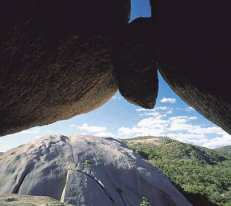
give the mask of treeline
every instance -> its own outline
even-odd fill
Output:
[[[197,206],[202,205],[214,205],[231,206],[231,157],[230,153],[225,154],[223,151],[222,155],[220,152],[182,143],[166,138],[164,138],[159,145],[154,146],[149,144],[143,144],[139,142],[139,144],[131,143],[127,142],[128,146],[137,152],[145,158],[152,164],[160,169],[164,174],[168,176],[173,183],[186,195],[190,201],[194,203],[197,201]]]

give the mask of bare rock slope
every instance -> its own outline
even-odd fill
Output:
[[[5,195],[0,197],[0,205],[3,206],[72,206],[68,204],[61,203],[53,199],[48,197],[34,196],[28,196],[16,195],[13,194],[9,195]]]
[[[78,206],[111,206],[131,206],[139,205],[144,197],[149,201],[152,206],[164,206],[169,205],[186,206],[191,205],[176,189],[164,175],[157,169],[153,167],[131,151],[122,143],[114,139],[110,138],[83,137],[77,136],[69,138],[64,136],[49,136],[9,151],[3,154],[0,158],[0,194],[11,193],[16,193],[20,195],[34,195],[49,196],[66,203]]]

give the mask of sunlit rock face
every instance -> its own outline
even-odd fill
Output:
[[[9,151],[0,157],[0,194],[9,193],[16,193],[22,195],[35,195],[50,196],[63,202],[72,204],[76,206],[86,206],[91,205],[96,206],[100,205],[105,206],[115,205],[119,206],[130,205],[139,205],[143,198],[146,197],[152,206],[157,206],[178,205],[187,206],[191,204],[183,197],[163,174],[157,169],[153,167],[130,150],[122,143],[114,139],[107,138],[74,136],[70,138],[62,136],[49,136]]]

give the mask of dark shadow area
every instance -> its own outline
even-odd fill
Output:
[[[218,206],[218,205],[213,203],[206,197],[200,194],[187,193],[185,192],[183,193],[186,198],[191,202],[193,206]]]
[[[182,187],[179,185],[170,180],[172,184],[176,187],[179,192],[183,194],[186,199],[194,206],[218,206],[218,205],[212,202],[208,199],[209,198],[199,193],[192,193],[184,191]]]

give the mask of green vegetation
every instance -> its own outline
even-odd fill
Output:
[[[151,206],[151,204],[148,198],[144,196],[141,198],[141,201],[139,205],[140,206]]]
[[[89,168],[88,169],[90,168],[92,164],[91,160],[85,160],[83,164],[85,168]]]
[[[206,201],[208,202],[200,205],[220,205],[231,206],[231,156],[228,152],[212,150],[183,143],[165,138],[160,138],[158,145],[147,144],[140,142],[136,144],[136,141],[128,140],[127,141],[128,146],[140,154],[155,166],[162,170],[164,174],[168,176],[173,183],[177,186],[179,190],[183,192],[193,204],[196,201]]]
[[[215,150],[221,154],[226,155],[230,155],[231,157],[231,146],[226,146],[222,147]]]

